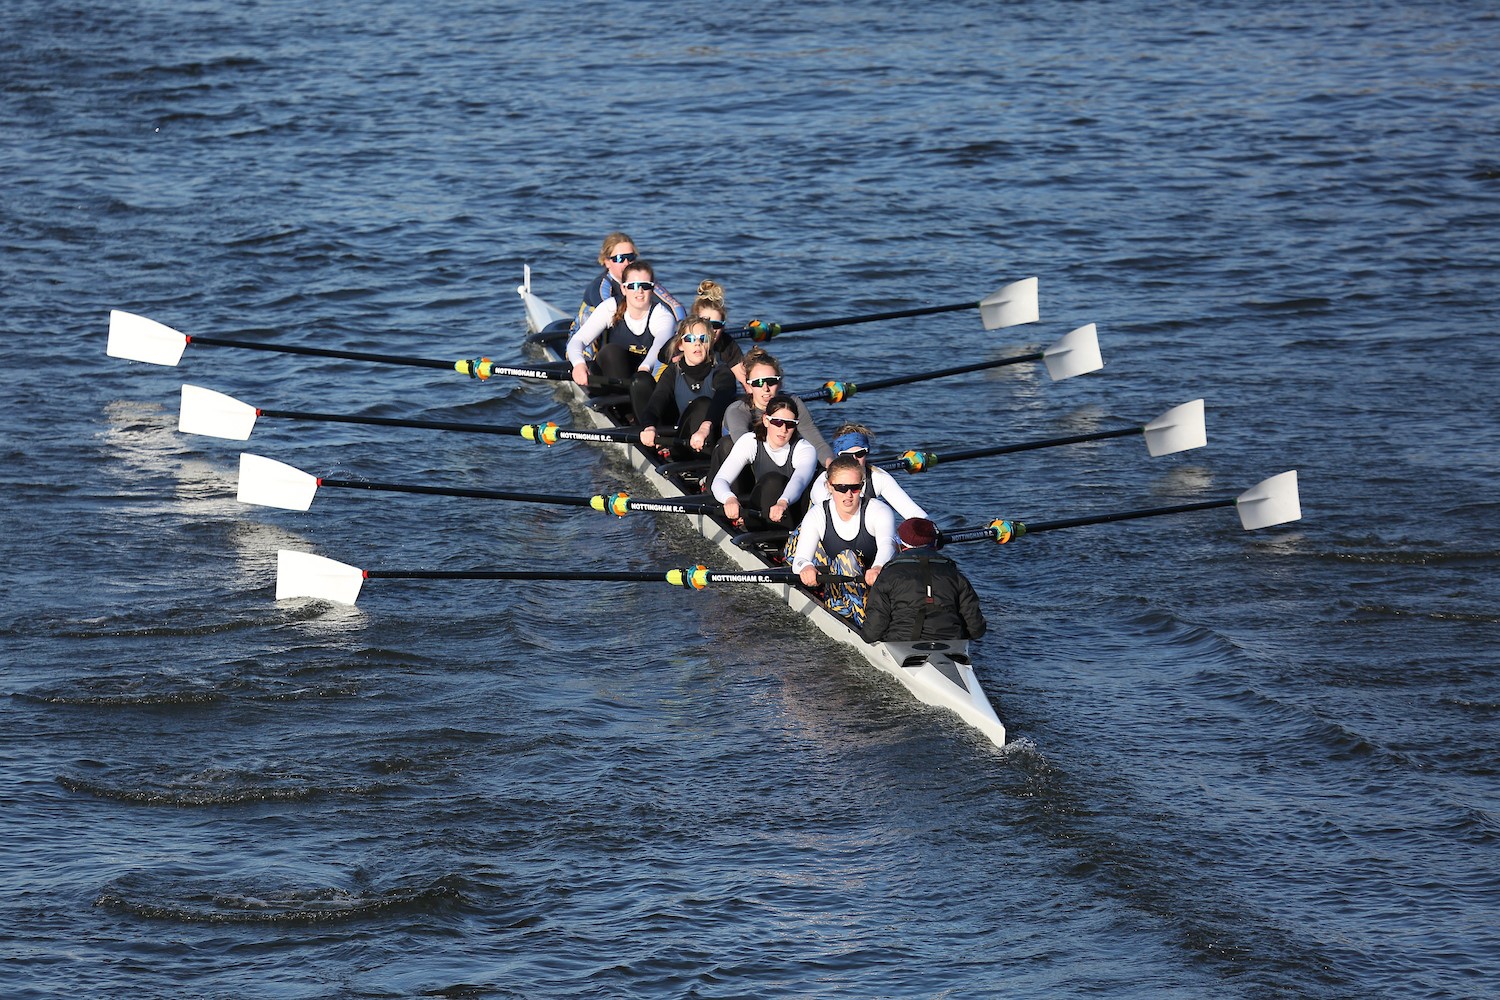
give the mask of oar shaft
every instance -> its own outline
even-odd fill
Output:
[[[453,362],[433,359],[292,345],[262,343],[195,335],[188,335],[186,339],[190,343],[290,354],[333,358],[448,370],[453,370]]]
[[[779,324],[777,330],[782,333],[831,328],[858,324],[960,311],[978,308],[978,302],[966,302],[945,305],[922,307],[847,317]],[[735,334],[740,337],[749,337],[753,335],[752,330],[748,327]]]
[[[1051,447],[1137,435],[1142,432],[1142,428],[1134,427],[1082,434],[1058,438],[953,452],[929,452],[919,453],[924,457],[923,468],[965,460],[1014,453]],[[882,460],[876,463],[880,468],[912,470],[911,463],[904,457]]]
[[[1044,355],[1041,351],[993,361],[982,362],[931,372],[897,377],[859,384],[860,391],[865,391],[908,384],[916,382],[1028,362],[1044,360]]]
[[[858,393],[1001,367],[1028,362],[1044,360],[1045,355],[1042,351],[1028,354],[954,367],[940,370],[890,378],[866,383],[831,381],[825,384],[824,389],[810,393],[798,393],[805,400],[820,400],[833,403],[841,402]]]
[[[1167,515],[1232,506],[1237,502],[1237,496],[1216,500],[1093,516],[1036,523],[1025,522],[1025,533],[1029,534],[1043,531],[1096,524],[1109,523],[1155,516]]]
[[[567,506],[592,507],[593,497],[587,497],[523,493],[477,489],[429,486],[323,478],[318,480],[318,485],[324,487],[360,489],[375,491],[514,501]]]
[[[364,570],[365,577],[371,579],[482,580],[540,580],[618,582],[666,582],[665,573],[645,571],[587,571],[471,570]]]
[[[308,421],[449,431],[535,438],[541,434],[560,440],[571,440],[607,443],[632,442],[639,440],[639,428],[608,428],[582,431],[557,428],[551,425],[532,425],[514,426],[479,424],[405,418],[394,418],[333,414],[291,410],[257,409],[257,416]],[[676,433],[676,427],[658,429],[658,433]]]

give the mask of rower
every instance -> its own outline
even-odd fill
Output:
[[[868,465],[867,460],[874,441],[874,434],[867,426],[855,423],[846,423],[836,430],[832,446],[837,455],[847,455],[859,460],[865,479],[863,497],[881,499],[894,509],[900,519],[926,518],[928,514],[904,490],[890,473],[880,467]],[[826,473],[816,478],[809,491],[810,503],[817,504],[829,498]]]
[[[735,400],[737,383],[732,370],[718,363],[709,353],[713,334],[707,319],[695,316],[680,322],[672,353],[677,355],[654,383],[643,372],[635,378],[650,387],[649,395],[635,405],[641,426],[640,441],[649,449],[657,446],[656,425],[666,423],[677,423],[677,433],[668,445],[667,460],[680,461],[703,455],[719,435],[724,410]]]
[[[727,312],[723,286],[710,279],[704,279],[699,285],[688,315],[701,317],[709,323],[714,337],[711,352],[717,364],[732,369],[737,380],[743,387],[747,377],[744,361],[744,353],[738,342],[726,329]]]
[[[895,554],[896,514],[884,501],[864,496],[865,469],[858,459],[848,455],[835,457],[828,467],[827,479],[832,498],[811,506],[789,543],[792,567],[806,587],[817,587],[819,567],[839,575],[857,577],[855,581],[829,585],[825,591],[829,610],[858,624],[864,621],[867,589],[882,575],[882,568]]]
[[[652,376],[660,362],[659,353],[672,336],[676,322],[671,308],[653,300],[654,270],[648,262],[635,259],[623,269],[620,299],[606,296],[568,341],[565,354],[573,366],[572,377],[577,384],[586,386],[591,372],[628,381],[637,370]]]
[[[933,522],[924,518],[911,518],[902,522],[897,532],[901,552],[888,562],[867,594],[862,636],[867,643],[882,641],[915,642],[924,640],[977,639],[984,635],[988,627],[975,590],[953,560],[937,552],[939,535]]]
[[[740,520],[746,504],[771,524],[790,527],[796,524],[805,509],[804,495],[816,469],[816,450],[800,436],[795,397],[776,395],[767,402],[758,427],[753,433],[743,435],[735,442],[711,483],[711,493],[723,506],[724,515],[731,523]],[[747,468],[751,478],[749,488],[736,492],[736,481]]]
[[[616,231],[605,235],[597,261],[604,269],[603,273],[586,287],[579,310],[570,327],[569,334],[574,334],[584,322],[606,298],[618,297],[620,283],[625,266],[639,258],[634,239],[622,232]],[[685,318],[686,312],[679,301],[658,284],[652,291],[653,301],[660,302],[672,310],[676,321]]]

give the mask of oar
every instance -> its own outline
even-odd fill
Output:
[[[913,474],[923,472],[937,465],[971,459],[1134,435],[1143,435],[1150,457],[1159,457],[1206,446],[1206,434],[1203,398],[1176,406],[1144,425],[1050,439],[953,452],[907,451],[898,457],[874,462],[879,467],[891,470],[900,469]]]
[[[107,351],[108,356],[166,366],[177,366],[188,343],[297,355],[323,357],[454,371],[481,380],[500,375],[560,381],[572,380],[571,372],[559,368],[499,365],[486,358],[449,361],[406,356],[235,340],[195,335],[189,336],[148,318],[119,310],[111,310]],[[590,386],[618,388],[627,384],[621,380],[589,375]]]
[[[1244,530],[1253,530],[1298,520],[1301,516],[1296,469],[1265,479],[1237,496],[1207,501],[1062,520],[1033,523],[997,519],[986,526],[941,533],[941,545],[974,541],[992,541],[1002,544],[1043,531],[1235,506]]]
[[[845,401],[857,393],[1028,362],[1044,361],[1050,377],[1057,381],[1098,370],[1104,365],[1098,344],[1096,324],[1088,324],[1074,330],[1043,351],[935,371],[857,384],[851,381],[825,381],[823,388],[812,393],[798,393],[806,401],[822,400],[831,404]]]
[[[242,441],[248,440],[259,417],[438,430],[520,437],[550,446],[560,440],[583,441],[601,443],[638,443],[641,427],[576,430],[560,428],[553,422],[514,426],[479,424],[399,418],[372,417],[258,408],[225,394],[185,383],[182,387],[179,431]],[[657,433],[668,436],[675,435],[676,427],[659,427]]]
[[[276,599],[313,598],[354,605],[366,579],[471,580],[539,581],[664,582],[687,589],[702,590],[710,584],[747,583],[796,585],[799,580],[790,569],[724,572],[711,571],[702,565],[681,569],[641,571],[625,571],[385,570],[363,569],[314,554],[279,549]],[[850,582],[854,577],[827,575],[819,582]]]
[[[733,335],[739,338],[747,338],[762,342],[782,333],[827,328],[975,309],[979,309],[984,329],[989,330],[1035,322],[1039,317],[1037,294],[1038,278],[1032,277],[1006,285],[978,302],[966,302],[820,320],[782,324],[753,321]]]
[[[632,511],[691,514],[704,512],[704,507],[712,498],[708,496],[656,500],[632,498],[627,494],[575,496],[523,493],[481,489],[439,487],[317,477],[284,463],[249,453],[241,453],[237,499],[244,503],[300,511],[308,510],[319,487],[339,488],[510,501],[587,508],[621,517]]]

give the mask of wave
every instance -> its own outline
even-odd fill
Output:
[[[390,915],[433,914],[465,901],[462,878],[452,875],[379,889],[348,889],[326,886],[305,888],[284,886],[262,889],[244,885],[208,883],[200,887],[162,885],[147,875],[127,876],[106,887],[93,902],[96,907],[141,918],[187,923],[234,924],[290,924],[358,921]]]
[[[388,782],[317,783],[296,775],[269,775],[253,772],[217,769],[154,784],[147,782],[125,785],[61,774],[55,779],[58,785],[72,792],[137,805],[183,807],[239,805],[272,802],[305,802],[328,798],[374,798],[400,790],[403,786]]]

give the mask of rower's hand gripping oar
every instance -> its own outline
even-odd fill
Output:
[[[366,579],[482,580],[534,581],[664,582],[687,589],[701,590],[712,584],[749,583],[787,585],[797,585],[797,577],[788,569],[719,572],[709,570],[702,565],[681,569],[646,571],[535,571],[475,570],[471,571],[397,570],[368,570],[305,552],[279,550],[275,600],[313,598],[354,605]],[[850,582],[853,577],[829,576],[829,582]]]
[[[622,517],[632,511],[693,514],[702,513],[710,497],[688,497],[669,499],[636,499],[624,493],[589,496],[574,496],[520,493],[494,490],[427,486],[317,477],[284,463],[249,453],[241,453],[237,499],[243,503],[300,511],[309,509],[318,489],[322,487],[510,501],[586,508]]]
[[[556,381],[572,381],[571,372],[557,368],[501,365],[485,358],[450,361],[406,356],[235,340],[195,335],[189,336],[148,318],[119,310],[110,310],[107,356],[171,367],[177,367],[188,343],[297,355],[321,357],[454,371],[482,381],[500,375]],[[628,385],[624,381],[590,374],[589,385],[602,388],[620,388]]]
[[[1296,469],[1266,479],[1237,496],[1208,501],[1029,524],[1024,522],[998,519],[985,526],[940,533],[940,545],[974,541],[992,541],[1003,544],[1043,531],[1234,506],[1245,530],[1254,530],[1298,520],[1301,516]]]
[[[991,330],[1034,322],[1039,318],[1037,289],[1038,278],[1032,277],[1006,285],[978,302],[966,302],[820,320],[782,324],[753,320],[733,336],[765,342],[778,334],[969,310],[979,308],[984,329]]]
[[[398,418],[370,417],[258,408],[225,394],[191,384],[183,384],[178,428],[182,432],[242,441],[248,440],[259,417],[391,427],[402,427],[519,437],[550,446],[562,440],[602,443],[630,443],[639,441],[640,427],[578,430],[560,428],[554,423],[509,426]],[[658,435],[676,435],[676,427],[657,428]]]
[[[1204,414],[1204,400],[1198,399],[1176,406],[1144,425],[1043,440],[952,452],[908,450],[897,458],[877,460],[874,464],[888,470],[903,470],[912,474],[924,472],[940,464],[1051,447],[1137,435],[1143,435],[1150,457],[1159,457],[1202,447],[1207,444]]]
[[[1098,344],[1096,324],[1088,324],[1074,330],[1043,351],[935,371],[857,384],[851,381],[827,381],[822,388],[811,393],[797,393],[806,401],[822,400],[831,404],[845,401],[857,393],[1034,361],[1044,361],[1050,377],[1058,381],[1095,371],[1104,367]]]

